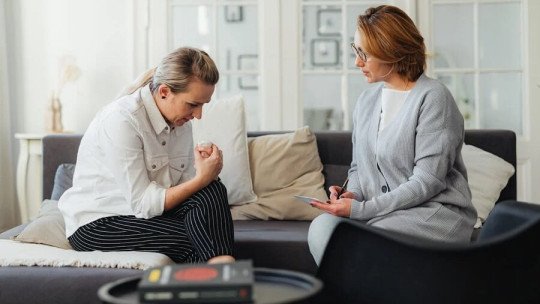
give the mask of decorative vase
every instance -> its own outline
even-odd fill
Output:
[[[46,124],[47,122],[47,131],[53,133],[63,133],[62,114],[62,106],[60,100],[57,95],[53,92],[51,95],[47,111]]]

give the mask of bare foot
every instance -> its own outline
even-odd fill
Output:
[[[212,258],[211,258],[206,262],[209,264],[229,263],[231,263],[235,262],[235,258],[229,255],[222,255],[220,256],[216,256]]]

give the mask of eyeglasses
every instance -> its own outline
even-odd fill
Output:
[[[356,47],[355,43],[353,42],[352,41],[350,45],[351,47],[351,48],[354,52],[362,61],[366,61],[367,60],[367,56],[365,52],[359,47]]]

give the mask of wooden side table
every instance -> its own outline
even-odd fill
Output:
[[[42,156],[42,139],[46,134],[30,134],[16,133],[15,138],[19,140],[20,148],[16,174],[17,178],[16,186],[22,224],[37,214],[41,202],[42,184],[42,166],[41,162]],[[32,184],[29,190],[28,186],[28,182],[31,177]],[[30,166],[31,162],[33,166]]]

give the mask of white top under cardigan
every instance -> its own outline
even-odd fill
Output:
[[[379,132],[383,130],[392,120],[398,114],[410,91],[400,91],[392,89],[386,88],[382,88],[381,101],[382,105],[381,108],[381,122],[379,128]]]
[[[430,239],[452,242],[469,242],[476,218],[476,211],[471,202],[471,194],[468,186],[466,170],[461,155],[464,136],[463,118],[447,88],[440,82],[422,74],[404,102],[398,114],[383,130],[379,132],[382,84],[364,91],[358,99],[353,116],[353,158],[349,172],[349,191],[355,193],[357,199],[352,202],[350,217],[386,229]]]
[[[92,121],[82,139],[78,152],[72,187],[63,194],[59,201],[59,207],[64,217],[67,237],[71,236],[79,227],[104,217],[122,215],[131,215],[141,218],[150,218],[162,214],[164,210],[165,194],[167,188],[189,180],[195,175],[192,130],[190,121],[180,127],[171,128],[163,118],[147,85],[132,94],[121,98],[104,107]]]

